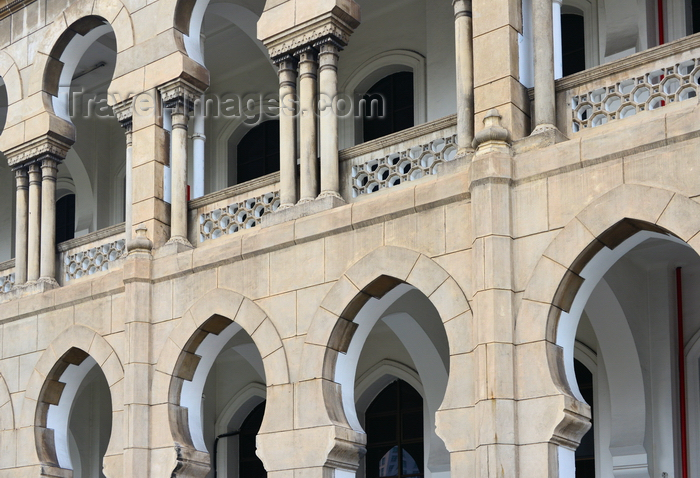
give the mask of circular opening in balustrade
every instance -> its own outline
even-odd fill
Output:
[[[423,168],[430,168],[433,164],[435,161],[435,157],[433,154],[427,153],[429,154],[426,154],[421,158],[420,163]]]
[[[664,80],[663,87],[663,91],[668,95],[672,95],[676,93],[680,88],[681,84],[679,79],[675,77],[669,77]]]
[[[610,112],[614,112],[617,111],[620,106],[622,102],[620,97],[616,95],[612,95],[607,98],[605,102],[605,107],[606,111]]]
[[[678,93],[678,97],[679,101],[683,101],[688,99],[695,98],[697,97],[697,93],[694,87],[690,86],[683,89]]]
[[[661,107],[665,106],[666,103],[664,98],[660,96],[655,96],[649,101],[648,105],[648,109],[650,110],[654,110]]]
[[[388,182],[388,186],[391,187],[398,185],[401,183],[401,179],[400,177],[395,175],[390,178]]]
[[[421,154],[422,154],[424,150],[422,146],[417,146],[410,149],[408,154],[410,158],[415,159],[419,158]]]
[[[431,143],[431,150],[436,153],[440,153],[444,148],[447,142],[443,139],[439,139],[434,141]]]
[[[206,234],[210,234],[214,227],[214,225],[212,221],[208,221],[204,224],[203,228],[203,232]]]
[[[399,165],[398,169],[400,173],[405,175],[409,173],[412,167],[411,162],[407,160],[406,160]]]
[[[366,171],[371,172],[372,172],[376,171],[379,165],[379,162],[376,160],[372,160],[368,162],[365,167]]]
[[[367,186],[367,190],[368,194],[371,193],[377,192],[380,188],[380,185],[376,182],[372,182]]]
[[[366,173],[362,173],[355,179],[355,183],[358,188],[362,188],[366,186],[368,182],[369,178],[367,174]]]
[[[443,151],[443,157],[445,161],[450,161],[454,160],[457,154],[457,149],[455,146],[451,145]]]
[[[645,86],[638,88],[634,93],[633,98],[636,103],[644,103],[647,101],[651,94],[649,88]]]
[[[591,120],[591,126],[594,127],[600,126],[607,123],[608,119],[606,115],[604,114],[596,114]]]
[[[411,181],[419,179],[423,177],[424,175],[423,171],[421,169],[417,168],[416,168],[411,172],[410,177],[410,179]]]
[[[591,102],[596,103],[597,103],[601,102],[606,94],[607,93],[606,88],[600,88],[591,92],[590,97],[591,95]]]
[[[397,153],[396,153],[389,155],[387,158],[387,163],[392,166],[394,166],[399,163],[401,156]]]
[[[664,71],[662,70],[655,70],[655,71],[648,73],[647,78],[648,83],[652,85],[656,85],[660,83],[664,78]]]
[[[223,234],[222,230],[217,228],[213,231],[212,236],[211,234],[212,239],[216,239],[222,236]]]
[[[685,76],[690,75],[693,70],[695,66],[695,60],[688,60],[678,65],[678,73],[683,76]]]
[[[588,120],[591,116],[593,112],[593,109],[591,105],[587,104],[585,104],[580,107],[577,113],[577,116],[579,120],[584,121]]]
[[[624,81],[623,81],[618,84],[618,92],[624,95],[629,94],[634,89],[635,83],[634,79],[629,79]]]
[[[633,105],[628,105],[624,107],[623,107],[619,115],[620,119],[624,119],[625,118],[630,117],[636,114],[636,107]]]
[[[239,228],[237,224],[233,223],[228,229],[228,234],[232,234],[238,232]]]
[[[376,178],[380,181],[385,181],[389,178],[390,172],[390,170],[386,167],[382,167],[378,172],[376,176]]]

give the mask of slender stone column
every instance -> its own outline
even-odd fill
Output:
[[[40,271],[40,252],[41,208],[42,188],[41,168],[39,164],[35,162],[30,165],[28,170],[29,176],[29,204],[28,227],[27,282],[34,282],[39,279]]]
[[[189,244],[187,239],[187,138],[188,122],[189,118],[187,109],[183,105],[179,105],[172,111],[172,130],[171,167],[172,187],[171,210],[171,237],[170,241],[175,241]]]
[[[58,163],[56,159],[49,157],[45,157],[42,161],[41,165],[42,175],[41,207],[42,211],[41,218],[41,249],[40,278],[42,281],[55,282],[56,262],[56,204],[55,195],[56,189],[57,167]]]
[[[126,140],[126,156],[125,160],[126,164],[125,199],[125,221],[126,243],[129,244],[131,242],[133,233],[133,182],[132,178],[133,156],[133,130],[131,121],[129,121],[127,125],[122,124],[126,130],[125,134]]]
[[[555,107],[554,60],[552,0],[533,0],[532,6],[533,10],[533,23],[539,32],[534,36],[534,57],[535,69],[534,73],[535,91],[535,132],[548,129],[553,129],[556,122]]]
[[[341,45],[331,37],[327,37],[315,45],[319,50],[319,77],[320,99],[319,103],[321,156],[321,193],[319,197],[332,197],[341,198],[340,193],[338,138],[337,98],[338,94],[338,62]]]
[[[15,170],[16,188],[16,219],[15,242],[15,284],[18,285],[24,284],[27,280],[28,227],[28,173],[26,167],[19,167]]]
[[[312,46],[308,46],[299,51],[300,89],[300,128],[301,196],[300,203],[310,202],[318,196],[318,170],[316,104],[317,94],[317,73],[318,67],[316,50]]]
[[[279,113],[280,127],[280,179],[281,183],[280,190],[280,209],[286,209],[296,204],[298,198],[296,180],[297,154],[297,126],[296,122],[298,101],[297,94],[297,59],[291,55],[284,55],[274,60],[279,70],[279,83],[280,109]]]
[[[474,138],[475,127],[474,122],[474,70],[473,47],[472,10],[472,0],[453,0],[455,16],[456,61],[457,81],[457,115],[458,119],[457,132],[458,136],[457,140],[461,154],[473,151],[472,143]]]
[[[205,131],[205,118],[206,106],[204,97],[202,95],[201,99],[195,107],[194,112],[194,119],[192,139],[193,143],[193,192],[192,199],[204,196],[205,154],[205,144],[206,140]]]
[[[562,38],[562,28],[561,24],[562,6],[562,0],[552,0],[553,22],[553,40],[554,62],[554,71],[555,79],[559,79],[563,77],[563,61]]]

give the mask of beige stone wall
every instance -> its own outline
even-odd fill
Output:
[[[626,218],[642,221],[647,229],[668,231],[698,250],[700,184],[697,180],[700,106],[690,100],[577,134],[558,144],[510,148],[505,143],[444,165],[440,173],[359,198],[339,207],[269,227],[259,227],[205,242],[187,250],[157,247],[150,253],[140,249],[99,275],[80,278],[46,292],[0,295],[0,476],[71,476],[51,461],[52,444],[40,411],[49,405],[58,362],[74,348],[92,355],[106,376],[112,398],[112,433],[105,461],[105,475],[111,477],[207,476],[209,456],[193,447],[177,390],[196,367],[195,343],[205,335],[220,333],[221,324],[236,323],[249,334],[262,358],[266,377],[268,409],[258,441],[259,454],[272,477],[329,476],[329,469],[357,467],[365,437],[348,425],[334,374],[336,356],[347,351],[360,305],[404,281],[422,292],[437,309],[449,342],[450,372],[446,394],[436,418],[437,432],[450,452],[453,476],[558,476],[557,446],[574,447],[588,425],[590,408],[574,399],[562,371],[561,350],[555,339],[559,312],[567,310],[582,281],[578,274],[598,244],[607,244],[606,231]],[[77,1],[65,6],[38,1],[0,22],[0,32],[7,32],[0,60],[0,73],[8,86],[10,109],[0,148],[10,150],[50,131],[70,137],[70,128],[57,121],[47,101],[52,52],[69,25],[88,14],[106,18],[116,32],[120,58],[110,90],[124,95],[148,91],[179,77],[207,86],[209,74],[184,52],[182,19],[173,13],[186,2],[159,0],[152,2]],[[144,209],[136,216],[149,226],[152,239],[164,238],[167,218],[155,178],[162,174],[162,126],[157,118],[134,120],[134,166],[150,170],[135,189]],[[528,120],[512,52],[504,48],[503,71],[484,72],[477,80],[479,116],[497,104],[517,139],[524,134]],[[502,42],[513,48],[519,10],[510,2],[505,14],[482,17],[476,28],[477,64],[494,62],[484,43]],[[197,205],[191,216],[240,198],[234,194]],[[433,132],[402,139],[401,147],[438,137]],[[300,2],[270,2],[268,16]],[[350,8],[354,2],[323,2],[330,8]],[[362,155],[346,160],[346,169]]]

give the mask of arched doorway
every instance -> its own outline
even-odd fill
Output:
[[[569,311],[561,314],[557,342],[563,346],[569,382],[576,397],[593,406],[593,431],[585,436],[576,454],[576,477],[614,477],[624,472],[628,476],[677,475],[683,466],[684,458],[681,435],[698,425],[681,420],[682,406],[681,394],[683,378],[680,372],[680,356],[684,354],[686,344],[700,328],[700,322],[695,295],[687,296],[684,305],[679,302],[678,288],[693,290],[700,285],[700,258],[685,242],[656,226],[632,220],[624,220],[604,233],[599,240],[604,246],[584,265],[571,266],[581,269],[580,276],[583,280]],[[678,316],[679,304],[686,310],[681,323]],[[579,352],[586,351],[589,363]]]

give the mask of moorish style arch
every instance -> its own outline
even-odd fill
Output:
[[[543,367],[540,395],[549,396],[550,405],[560,407],[562,413],[542,428],[550,434],[539,438],[570,450],[575,449],[589,426],[589,412],[582,402],[573,369],[574,340],[581,312],[596,285],[601,284],[596,290],[599,300],[609,287],[600,278],[621,257],[646,239],[657,238],[688,245],[697,252],[699,244],[697,234],[700,230],[700,205],[685,196],[668,190],[632,184],[624,184],[603,195],[577,214],[552,241],[537,264],[524,293],[516,324],[516,342],[521,350],[528,350],[527,371],[521,370],[518,374],[536,382],[531,373],[535,361],[539,361]],[[567,476],[573,463],[573,453],[568,457],[552,449],[559,457],[559,476]],[[534,403],[539,399],[529,386],[520,388],[520,399]],[[556,395],[564,398],[556,402]]]
[[[289,374],[286,354],[280,337],[274,325],[263,310],[249,299],[238,293],[227,289],[218,288],[210,291],[194,303],[183,315],[179,324],[169,336],[158,360],[152,391],[155,403],[167,404],[170,429],[175,447],[174,476],[205,476],[209,471],[209,458],[202,431],[201,400],[204,384],[215,359],[226,344],[241,329],[250,336],[262,358],[267,388],[289,383]],[[260,431],[275,431],[281,426],[266,414]],[[287,403],[276,403],[277,398],[283,401],[284,397],[270,392],[267,397],[271,408],[286,407]],[[207,347],[200,350],[198,346],[207,340]]]
[[[0,374],[0,433],[14,430],[15,426],[15,422],[14,411],[12,405],[11,397],[5,379]]]
[[[441,267],[425,255],[405,248],[386,246],[375,250],[353,265],[328,292],[313,319],[303,348],[300,380],[317,380],[321,385],[323,399],[327,413],[326,422],[349,428],[358,433],[363,433],[356,414],[355,374],[362,345],[378,317],[363,317],[362,309],[372,298],[380,299],[402,288],[414,288],[421,292],[435,308],[444,327],[449,349],[449,377],[439,386],[437,369],[434,377],[422,376],[428,407],[436,412],[435,422],[431,422],[450,453],[464,451],[463,445],[453,438],[459,434],[451,425],[473,411],[474,397],[458,384],[475,376],[471,354],[474,348],[472,336],[472,313],[466,296],[455,280]],[[430,389],[439,387],[445,391],[437,403],[431,403]],[[414,338],[423,336],[417,327],[406,333]],[[401,336],[400,327],[391,329]],[[425,364],[436,358],[425,357]],[[452,471],[459,474],[459,466]],[[421,346],[415,342],[413,349]],[[359,338],[352,344],[357,333]]]
[[[117,443],[116,437],[122,437],[124,370],[117,353],[107,341],[92,329],[78,324],[66,329],[50,343],[39,359],[28,381],[18,428],[33,428],[34,432],[37,457],[42,465],[51,468],[62,467],[71,461],[66,458],[68,451],[68,416],[82,379],[92,366],[97,365],[106,379],[111,398],[112,416],[112,424],[109,443],[104,459],[104,467],[108,476],[111,467],[118,468],[123,449],[123,443]],[[71,365],[75,366],[69,377],[63,375]]]

